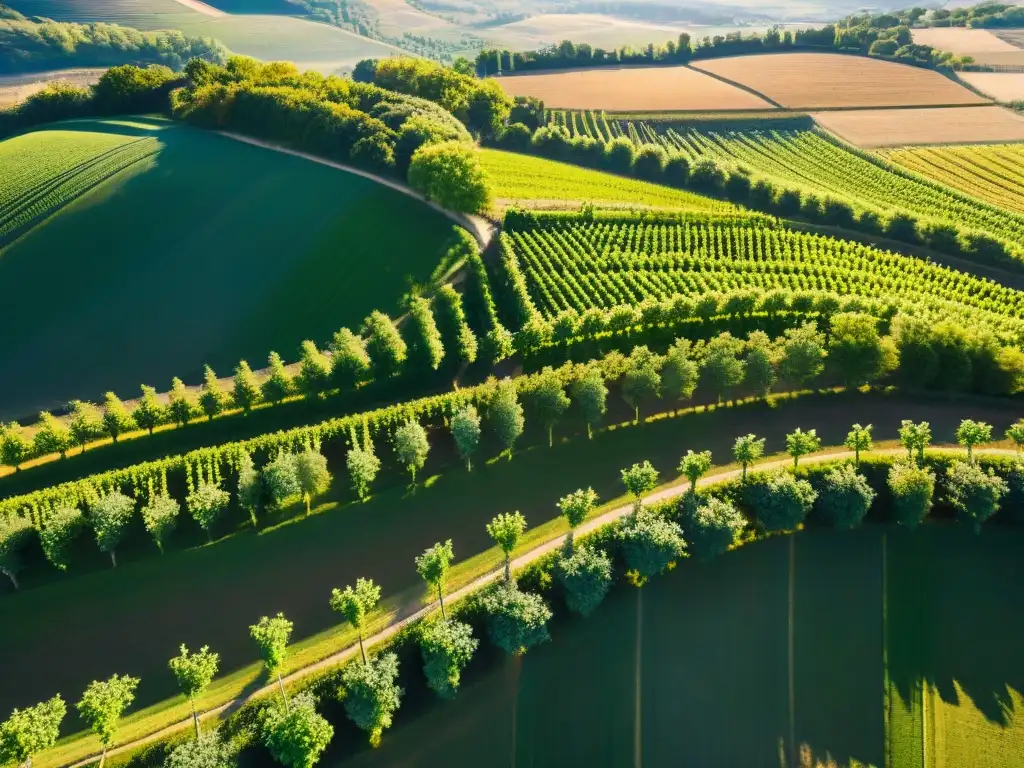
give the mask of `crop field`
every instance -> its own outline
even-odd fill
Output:
[[[986,95],[1000,102],[1008,102],[1024,100],[1024,73],[960,72],[958,77]]]
[[[997,106],[984,107],[940,109],[834,111],[813,114],[818,123],[847,141],[860,147],[871,148],[934,144],[1007,142],[1024,141],[1024,118],[1009,110]]]
[[[913,148],[893,150],[884,153],[888,159],[910,170],[928,177],[997,206],[1024,213],[1024,144],[1003,144]]]
[[[395,310],[410,281],[424,282],[433,271],[452,226],[447,218],[413,199],[368,180],[313,163],[165,121],[133,119],[67,123],[0,143],[4,181],[0,217],[5,235],[23,234],[5,247],[0,258],[0,282],[9,292],[0,306],[0,321],[8,330],[0,341],[0,417],[18,417],[80,397],[97,397],[109,388],[131,397],[143,382],[166,388],[172,376],[198,382],[205,361],[227,374],[242,357],[259,366],[273,348],[291,359],[304,337],[323,342],[342,325],[357,324],[373,309]],[[409,227],[379,226],[396,215]],[[38,299],[41,290],[49,297],[44,310]]]
[[[735,206],[683,191],[541,158],[485,148],[482,152],[483,166],[491,176],[495,196],[500,204],[522,203],[531,207],[567,207],[578,208],[582,202],[611,203],[624,206],[659,207],[726,213],[739,211]]]
[[[953,28],[932,27],[928,28],[913,29],[912,35],[914,43],[931,47],[956,54],[973,56],[977,54],[992,53],[1021,52],[1019,48],[1001,39],[991,31],[985,29]]]
[[[818,53],[788,53],[723,58],[696,62],[693,66],[756,91],[781,106],[794,109],[816,109],[856,107],[933,106],[980,104],[987,101],[934,71],[865,57]]]
[[[818,290],[914,305],[945,315],[959,315],[1007,329],[1020,328],[1024,312],[1024,292],[911,258],[856,243],[775,227],[758,221],[695,219],[674,224],[642,223],[625,216],[610,215],[589,223],[558,215],[506,235],[527,279],[528,290],[539,311],[548,318],[570,309],[581,312],[592,307],[610,308],[625,304],[636,305],[649,296],[661,300],[677,295],[697,297],[710,291],[725,292],[740,289],[800,291]]]
[[[541,74],[508,76],[500,78],[503,89],[512,96],[529,96],[539,98],[550,108],[599,109],[626,111],[653,110],[690,110],[695,111],[769,109],[772,105],[757,96],[686,67],[625,67],[621,68],[599,68]]]
[[[82,87],[92,85],[96,83],[105,70],[99,69],[73,69],[59,71],[0,77],[0,109],[20,103],[33,94],[45,88],[49,83],[58,81],[71,83]]]

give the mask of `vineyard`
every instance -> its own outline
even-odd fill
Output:
[[[1011,213],[904,170],[894,164],[846,146],[824,134],[808,130],[772,130],[710,131],[687,127],[674,128],[668,123],[621,120],[602,112],[575,112],[553,111],[550,116],[552,124],[565,126],[572,134],[608,138],[627,137],[637,145],[657,144],[674,153],[681,153],[693,163],[707,157],[724,166],[748,168],[755,177],[768,178],[783,186],[822,196],[832,196],[847,200],[856,207],[884,214],[899,212],[911,213],[923,220],[963,227],[999,238],[1016,258],[1024,259],[1024,215]]]
[[[512,262],[509,272],[523,271],[530,302],[549,320],[563,312],[641,304],[645,299],[664,300],[674,296],[701,297],[709,293],[748,290],[762,293],[780,290],[788,294],[818,291],[915,307],[944,316],[957,316],[1019,335],[1024,328],[1024,293],[926,262],[860,244],[789,229],[782,225],[756,220],[685,217],[674,223],[651,222],[625,216],[603,216],[591,221],[575,215],[536,217],[537,224],[515,227],[502,237]]]

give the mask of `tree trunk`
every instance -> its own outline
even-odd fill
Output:
[[[506,582],[511,583],[511,562],[509,553],[505,553],[505,576]]]
[[[86,450],[86,444],[84,441],[81,447],[81,454],[84,454]]]
[[[973,446],[969,444],[966,446],[967,452],[968,462],[973,464],[973,459],[972,450]]]
[[[153,435],[154,431],[154,427],[152,426],[148,428],[149,434],[151,436]]]
[[[553,426],[549,426],[548,430],[549,434],[549,447],[550,449],[553,445]]]
[[[110,550],[110,555],[113,567],[117,567],[116,553],[114,549]]]
[[[98,768],[102,768],[105,762],[105,758],[107,751],[107,746],[104,744],[101,754],[101,757]]]
[[[447,620],[446,612],[443,599],[443,593],[442,589],[440,585],[438,585],[438,591],[440,606],[442,614],[442,619]]]
[[[858,468],[859,468],[860,461],[859,463],[859,457],[860,451],[859,447],[855,447],[855,463]]]
[[[278,670],[277,675],[279,687],[285,707],[285,711],[288,712],[289,708],[288,698],[283,685],[283,680],[281,675]]]
[[[571,557],[574,552],[574,531],[571,527],[566,538],[566,545],[567,554]]]
[[[15,590],[20,589],[20,585],[17,579],[15,574],[11,571],[4,570],[3,572],[8,576],[13,585]]]
[[[199,740],[200,736],[200,729],[199,720],[195,704],[194,697],[191,701],[192,711],[194,722],[195,733],[197,741]]]
[[[472,471],[471,457],[467,457],[466,461],[467,467],[467,471]]]
[[[364,647],[363,643],[363,639],[361,630],[359,630],[358,635],[359,645],[361,653],[363,664],[366,665],[367,663],[367,658]]]
[[[639,407],[635,405],[635,423],[639,423]]]
[[[306,507],[306,517],[308,517],[310,513],[311,509],[311,496],[309,493],[305,493],[304,496]]]
[[[587,425],[587,429],[588,439],[592,439],[593,437],[593,433],[591,424],[588,421]]]
[[[747,469],[747,464],[745,461],[742,465],[741,483],[745,483],[746,479]]]

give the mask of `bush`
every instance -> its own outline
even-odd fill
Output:
[[[376,747],[380,743],[384,730],[391,726],[394,714],[399,708],[403,691],[396,683],[399,671],[398,657],[393,653],[384,653],[366,663],[352,662],[342,670],[342,687],[340,693],[347,716],[360,728],[368,733],[370,744]]]
[[[635,513],[621,522],[615,534],[622,547],[627,566],[630,570],[635,571],[641,584],[651,576],[662,573],[686,550],[686,544],[679,526],[650,513]]]
[[[499,144],[501,147],[515,151],[522,151],[528,148],[531,142],[531,132],[529,128],[522,123],[513,123],[506,127],[499,139]]]
[[[935,476],[929,469],[918,467],[914,462],[904,461],[893,465],[888,474],[888,485],[893,497],[894,516],[897,522],[912,529],[920,524],[931,509],[935,484]]]
[[[532,593],[520,591],[513,582],[502,582],[483,595],[480,600],[480,606],[487,615],[488,634],[494,644],[509,654],[520,655],[535,645],[547,641],[550,637],[546,626],[553,614],[540,596]]]
[[[472,628],[467,624],[448,619],[431,622],[423,629],[420,642],[425,674],[429,687],[443,698],[453,698],[459,686],[461,670],[469,663],[480,642],[472,637]]]
[[[690,493],[684,505],[682,528],[691,555],[700,561],[710,561],[733,546],[747,521],[731,502],[714,497],[699,499]]]
[[[605,146],[605,163],[610,170],[626,175],[632,171],[635,159],[635,148],[632,142],[624,137],[618,137]]]
[[[1001,498],[1010,490],[1008,484],[991,470],[985,472],[977,464],[961,461],[954,461],[947,471],[948,500],[961,519],[971,524],[976,534],[980,532],[982,523],[997,512]]]
[[[818,495],[806,480],[800,480],[788,472],[781,472],[776,474],[757,478],[748,486],[747,501],[753,509],[758,522],[766,532],[785,531],[795,530],[804,520]]]
[[[680,153],[675,153],[668,156],[664,169],[664,177],[665,183],[672,186],[681,188],[686,186],[689,182],[690,172],[690,167],[689,162],[686,156]]]
[[[860,525],[876,495],[865,477],[857,472],[851,464],[842,464],[831,469],[824,477],[824,481],[818,499],[818,507],[823,518],[827,522],[840,529],[851,529]]]
[[[750,197],[752,184],[749,177],[746,173],[737,171],[729,175],[725,183],[724,191],[727,199],[735,203],[747,203]]]
[[[721,194],[725,184],[725,174],[715,161],[710,159],[701,159],[691,167],[689,183],[691,187],[706,194]]]
[[[576,547],[572,555],[560,557],[557,572],[565,590],[566,606],[572,611],[586,617],[598,607],[608,593],[612,582],[611,561],[608,555],[601,550],[586,546]]]
[[[478,150],[459,142],[447,142],[442,144],[421,148],[413,156],[409,169],[409,185],[432,201],[452,210],[465,213],[477,213],[489,209],[491,204],[491,192],[488,176],[480,164]]]
[[[633,166],[635,174],[640,178],[651,181],[662,181],[668,158],[666,151],[658,145],[646,144],[636,154]]]

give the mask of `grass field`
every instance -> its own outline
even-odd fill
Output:
[[[435,451],[413,499],[394,468],[382,482],[382,490],[365,504],[352,504],[347,489],[335,487],[319,504],[313,517],[279,525],[275,520],[257,535],[247,529],[207,547],[197,527],[183,522],[167,555],[158,558],[143,533],[119,553],[119,569],[111,569],[92,543],[84,540],[69,577],[46,583],[53,574],[41,563],[30,563],[22,592],[0,596],[0,674],[8,684],[0,688],[0,712],[60,691],[72,698],[92,678],[116,672],[140,674],[139,707],[157,703],[174,692],[165,661],[180,642],[210,646],[221,654],[225,676],[257,659],[245,627],[264,613],[282,610],[296,623],[296,641],[328,631],[318,649],[324,656],[337,649],[336,620],[326,601],[331,588],[371,575],[390,597],[411,592],[414,601],[423,593],[411,559],[440,537],[452,537],[458,557],[470,570],[499,563],[483,526],[498,510],[519,509],[549,537],[564,529],[553,500],[578,487],[591,484],[606,502],[620,496],[618,469],[646,457],[671,480],[680,455],[688,447],[712,449],[721,462],[736,435],[752,429],[769,438],[768,453],[782,449],[784,434],[797,424],[816,429],[826,445],[840,444],[853,418],[874,423],[878,441],[893,439],[901,418],[930,419],[936,442],[949,442],[961,417],[990,421],[1000,432],[1015,416],[1001,407],[914,400],[900,396],[833,395],[780,401],[774,408],[748,405],[650,422],[641,428],[616,428],[585,441],[579,424],[564,424],[555,434],[563,437],[571,427],[576,439],[546,449],[546,435],[534,435],[513,461],[483,461],[469,474],[454,460],[447,437],[434,436]],[[611,420],[622,418],[626,407],[614,402]],[[74,660],[66,654],[66,637],[75,637]]]
[[[811,53],[789,53],[733,57],[696,62],[694,67],[750,88],[784,107],[796,109],[815,109],[853,107],[929,106],[962,105],[985,103],[984,99],[936,72],[906,65],[857,56]]]
[[[500,79],[503,89],[512,96],[529,96],[539,98],[550,108],[601,109],[627,111],[650,110],[689,110],[694,111],[767,109],[773,106],[765,100],[734,86],[727,84],[687,67],[625,67],[621,68],[600,68],[542,74],[507,76]]]
[[[197,382],[205,361],[227,375],[241,357],[259,366],[273,348],[290,360],[305,337],[324,342],[340,326],[357,324],[374,308],[394,312],[411,279],[421,283],[431,275],[453,226],[447,218],[413,199],[368,180],[324,166],[157,119],[82,121],[0,142],[1,234],[17,234],[6,222],[15,222],[23,234],[1,252],[0,281],[9,292],[0,306],[0,322],[9,329],[0,342],[0,417],[20,416],[79,397],[96,397],[108,388],[133,397],[143,381],[165,389],[174,375]],[[398,216],[408,227],[385,226]]]
[[[909,169],[993,204],[1024,213],[1024,144],[958,146],[902,149],[886,152],[887,158]]]
[[[892,147],[914,145],[1024,141],[1024,118],[1009,110],[996,106],[991,107],[837,111],[813,113],[815,120],[824,127],[852,144],[865,148]]]
[[[483,166],[491,176],[494,193],[500,204],[520,202],[534,207],[577,208],[583,202],[595,202],[652,207],[660,207],[733,214],[739,210],[733,205],[672,188],[631,179],[542,158],[497,150],[482,149]]]

